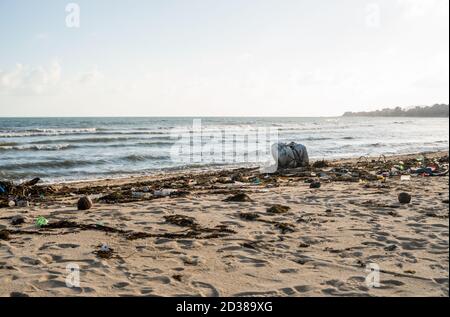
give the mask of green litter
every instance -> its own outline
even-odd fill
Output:
[[[48,224],[48,220],[44,217],[40,216],[36,219],[36,222],[35,223],[37,227],[42,227],[47,225]]]

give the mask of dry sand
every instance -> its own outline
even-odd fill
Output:
[[[277,176],[278,184],[218,183],[212,186],[193,183],[187,196],[106,204],[94,200],[94,207],[86,211],[76,211],[76,202],[81,192],[69,193],[31,204],[28,208],[0,208],[0,229],[10,230],[9,240],[0,240],[0,296],[296,296],[448,296],[449,253],[449,177],[414,177],[409,181],[400,181],[399,177],[391,177],[383,184],[373,180],[370,186],[356,182],[322,182],[321,189],[311,189],[303,176]],[[39,216],[45,216],[51,223],[67,220],[92,226],[85,228],[36,229],[34,221]],[[73,184],[71,188],[96,188],[96,194],[112,191],[104,185],[119,185],[152,179],[148,178]],[[379,287],[369,288],[366,283],[366,266],[369,262],[378,265],[381,271]],[[67,267],[71,263],[80,267],[80,287],[69,288],[66,284]],[[223,202],[238,188],[253,200],[249,202]],[[114,250],[111,258],[103,258],[94,253],[104,242]],[[180,225],[168,223],[164,216],[182,215],[194,218]],[[412,204],[400,205],[396,195],[403,190],[412,194]],[[285,213],[273,214],[266,212],[274,203],[290,207]],[[25,216],[25,223],[19,226],[11,226],[11,216]],[[116,228],[117,232],[94,230],[95,224]],[[258,219],[242,219],[241,213],[257,213]],[[130,231],[149,235],[130,239]],[[170,233],[188,233],[184,236],[174,236]],[[441,157],[449,153],[429,154]],[[196,175],[184,175],[195,180]]]

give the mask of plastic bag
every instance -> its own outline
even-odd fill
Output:
[[[277,143],[272,146],[272,155],[277,163],[279,169],[287,168],[291,168],[304,167],[309,165],[309,158],[307,150],[304,145],[293,142],[288,144],[282,143]]]

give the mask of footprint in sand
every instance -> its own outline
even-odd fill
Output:
[[[198,281],[194,281],[190,284],[194,287],[199,291],[202,296],[207,297],[218,297],[221,295],[220,294],[219,290],[212,285],[208,283]]]
[[[198,256],[193,256],[191,257],[189,256],[184,255],[179,258],[183,261],[184,264],[189,265],[196,266],[203,262]]]
[[[193,249],[201,247],[201,244],[194,240],[182,239],[183,240],[178,240],[176,241],[180,246],[183,249]]]
[[[294,286],[294,288],[297,292],[302,293],[306,293],[311,291],[315,289],[315,288],[309,285],[301,285],[297,286]]]
[[[402,282],[397,280],[383,280],[381,283],[380,289],[391,289],[397,286],[401,286],[406,285]]]
[[[279,293],[275,291],[263,291],[261,292],[243,292],[237,293],[232,295],[232,297],[269,297],[279,295]]]
[[[169,284],[171,283],[171,279],[169,277],[165,276],[155,276],[157,277],[148,278],[149,281],[156,282],[163,284]]]
[[[56,249],[58,249],[54,243],[52,242],[46,242],[48,243],[44,243],[38,250]]]
[[[336,288],[340,291],[349,291],[350,289],[346,283],[340,280],[334,279],[333,280],[329,280],[325,282],[325,285],[328,285],[332,286]]]
[[[283,295],[288,296],[293,296],[297,293],[296,292],[293,288],[283,288],[281,289],[280,290],[280,291]]]
[[[261,259],[254,258],[241,255],[237,255],[236,257],[240,260],[241,263],[253,264],[253,266],[258,267],[262,267],[266,266],[269,262],[265,260]]]
[[[83,289],[79,287],[67,287],[66,283],[62,281],[53,279],[49,279],[47,280],[41,281],[36,283],[36,286],[41,289],[47,291],[49,290],[63,288],[61,289],[69,290],[74,293],[79,294],[83,293]]]
[[[147,295],[153,292],[154,290],[153,288],[149,287],[145,287],[141,289],[140,292],[143,295]]]
[[[29,265],[36,266],[42,264],[44,264],[40,260],[28,257],[21,257],[20,260],[22,262]]]
[[[294,274],[299,272],[299,270],[298,269],[290,268],[286,268],[288,269],[284,269],[280,270],[280,273],[283,274]]]
[[[130,285],[130,283],[126,282],[117,282],[119,283],[115,283],[113,286],[113,288],[120,289],[122,289]]]
[[[337,296],[346,297],[370,297],[371,295],[367,293],[361,292],[341,292],[337,290],[334,288],[327,288],[320,291],[323,291],[321,292],[327,295],[332,296],[339,297]]]
[[[76,244],[66,243],[62,243],[64,244],[57,244],[56,246],[63,249],[76,248],[80,247],[80,245]]]

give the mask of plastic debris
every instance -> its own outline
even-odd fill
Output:
[[[132,192],[132,197],[134,198],[141,199],[145,199],[150,197],[150,194],[147,192]]]
[[[110,252],[110,248],[107,244],[103,244],[100,248],[100,251],[103,252]]]
[[[48,225],[48,220],[44,217],[43,216],[39,216],[36,220],[35,223],[37,227],[42,227]]]
[[[160,190],[155,190],[153,194],[157,197],[167,197],[176,192],[178,191],[174,189],[162,189]]]
[[[279,143],[273,144],[271,149],[273,157],[277,163],[278,169],[291,168],[304,167],[309,165],[309,158],[307,150],[304,145],[293,142],[287,144],[283,143]]]
[[[411,176],[409,175],[402,175],[400,179],[402,180],[400,181],[410,181],[411,180]]]
[[[104,243],[104,244],[101,245],[98,250],[93,253],[99,257],[105,259],[109,259],[113,257],[114,251],[111,247]]]

